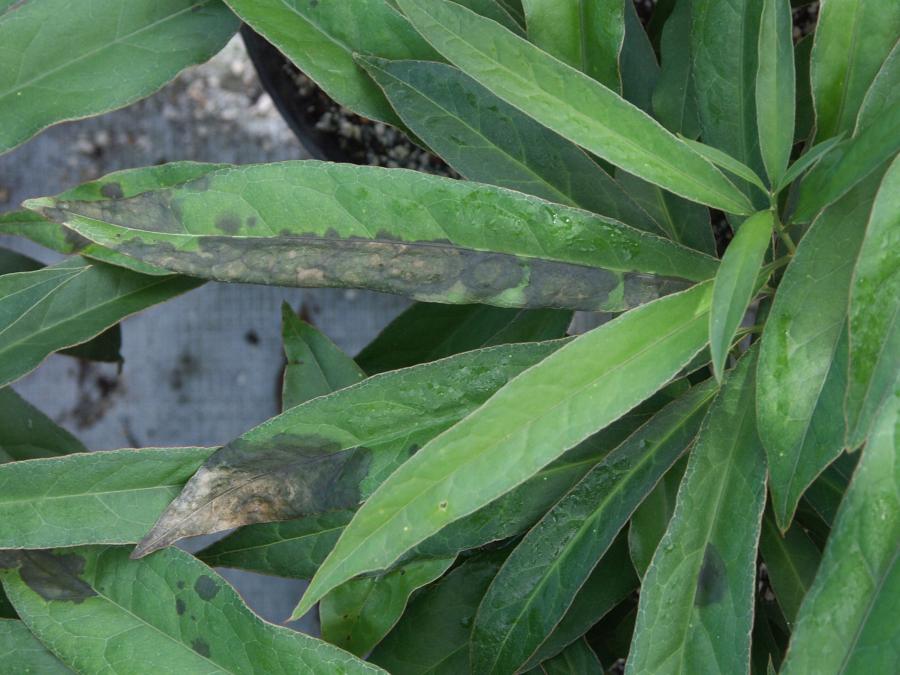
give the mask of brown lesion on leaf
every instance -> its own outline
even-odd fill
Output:
[[[85,558],[75,553],[57,553],[52,551],[34,550],[22,550],[20,551],[5,551],[0,559],[0,568],[17,568],[22,581],[33,591],[48,602],[73,602],[77,604],[90,597],[96,596],[97,592],[81,577],[85,567]]]
[[[191,479],[131,555],[137,558],[173,543],[181,538],[220,531],[248,524],[292,519],[307,515],[357,507],[361,499],[360,484],[367,474],[371,460],[371,450],[361,447],[344,449],[333,440],[313,435],[280,434],[264,441],[256,442],[239,439],[216,452]]]
[[[102,185],[100,189],[100,194],[105,197],[111,199],[122,199],[124,195],[121,185],[117,182],[110,182]]]

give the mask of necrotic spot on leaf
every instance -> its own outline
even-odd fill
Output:
[[[184,615],[186,608],[186,606],[183,600],[179,598],[180,599],[176,599],[176,611],[178,615]]]
[[[100,193],[105,197],[112,199],[121,199],[124,195],[121,185],[117,182],[110,182],[101,186]]]
[[[75,554],[67,554],[57,555],[48,551],[22,551],[18,554],[20,558],[20,576],[28,587],[47,601],[68,601],[79,603],[90,597],[97,595],[96,591],[80,577],[86,563],[82,556]]]
[[[198,638],[193,640],[191,644],[192,648],[200,655],[206,657],[210,657],[210,648],[208,644],[202,638]]]
[[[195,581],[194,589],[200,598],[205,601],[209,601],[215,597],[219,590],[218,585],[208,576],[202,575]]]
[[[231,214],[221,214],[215,222],[217,229],[227,234],[232,235],[236,234],[240,229],[240,219],[237,215]]]
[[[726,574],[724,562],[714,545],[708,544],[705,550],[703,561],[698,577],[695,599],[695,606],[702,607],[721,601],[724,597],[726,588]]]

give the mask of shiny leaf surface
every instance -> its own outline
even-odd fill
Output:
[[[755,98],[760,151],[770,184],[777,185],[787,167],[794,139],[795,109],[795,74],[791,8],[788,0],[764,0],[758,40],[758,66],[755,90]]]

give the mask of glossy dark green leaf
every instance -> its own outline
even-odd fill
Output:
[[[396,470],[362,506],[307,589],[296,614],[301,615],[330,589],[361,573],[387,568],[405,552],[449,524],[473,512],[522,483],[546,465],[656,392],[702,349],[707,339],[706,323],[711,293],[709,282],[626,313],[572,341],[504,386],[485,404],[449,430],[434,439]],[[559,425],[561,415],[568,423]]]
[[[405,294],[424,301],[601,310],[623,310],[710,276],[717,264],[714,260],[612,220],[508,190],[414,172],[311,161],[296,161],[219,170],[174,188],[146,192],[134,198],[99,202],[40,199],[26,203],[104,246],[165,269],[217,280],[301,286],[351,286]]]
[[[638,587],[638,580],[629,562],[627,538],[621,533],[601,559],[575,597],[565,615],[525,665],[524,670],[536,667],[542,662],[556,655],[567,646],[582,636],[608,612]]]
[[[653,113],[652,97],[659,77],[660,69],[654,49],[637,13],[634,3],[625,2],[625,33],[619,60],[622,83],[622,92],[625,99],[648,114]]]
[[[290,409],[250,431],[220,449],[189,482],[180,496],[172,503],[136,551],[142,556],[186,536],[210,533],[246,524],[284,520],[352,508],[368,497],[377,486],[424,443],[476,409],[510,379],[561,347],[561,342],[501,346],[458,355],[436,362],[376,376],[350,387]]]
[[[863,0],[831,0],[823,4],[819,14],[811,58],[811,77],[816,116],[816,140],[820,141],[853,129],[863,99],[876,74],[900,35],[900,6],[895,3],[874,3]]]
[[[78,439],[58,425],[16,393],[12,388],[0,388],[0,463],[83,452],[85,448]]]
[[[420,675],[426,673],[437,675],[456,675],[469,672],[469,633],[479,602],[503,560],[504,553],[500,551],[474,557],[457,567],[440,581],[416,596],[396,627],[372,653],[369,660],[395,675]]]
[[[28,271],[32,271],[42,268],[43,264],[27,256],[12,250],[0,247],[0,275]]]
[[[433,303],[415,303],[395,319],[368,345],[354,359],[367,373],[374,374],[428,362],[463,352],[503,344],[548,340],[564,337],[571,320],[571,312],[550,309],[526,310],[493,307],[485,305],[448,305]]]
[[[512,10],[504,5],[500,0],[455,0],[461,5],[466,7],[479,14],[495,21],[499,23],[508,29],[522,35],[526,35],[521,20],[523,11],[521,5],[517,10]],[[395,4],[395,0],[389,0]]]
[[[525,12],[529,40],[548,53],[585,73],[613,91],[619,92],[621,88],[619,69],[619,55],[624,37],[624,3],[619,0],[592,0],[588,2],[581,0],[524,0],[523,7]]]
[[[696,138],[700,133],[699,121],[690,56],[691,52],[690,36],[691,24],[691,0],[677,0],[662,31],[660,54],[661,54],[661,69],[652,98],[653,112],[657,119],[668,129],[674,133],[679,133],[689,138]]]
[[[228,4],[240,18],[276,47],[337,102],[366,117],[393,123],[399,121],[380,89],[352,58],[358,52],[390,59],[412,59],[435,60],[440,57],[416,32],[392,3],[385,0],[357,0],[352,3],[331,0],[311,2],[307,0],[227,0]]]
[[[585,639],[579,639],[568,646],[558,655],[542,663],[540,667],[545,675],[603,675],[604,670],[599,660]]]
[[[413,592],[437,579],[453,564],[455,557],[417,560],[401,565],[381,575],[352,579],[338,587],[323,598],[319,605],[319,613],[322,637],[329,642],[360,656],[369,653],[389,632],[402,615]]]
[[[383,671],[315,638],[264,622],[248,609],[235,590],[212,570],[186,552],[173,548],[142,561],[129,561],[127,548],[94,546],[38,551],[13,551],[0,554],[0,581],[32,632],[42,641],[52,645],[57,656],[77,672],[135,673],[136,664],[151,664],[155,673],[237,673],[241,672],[290,673],[379,673]]]
[[[796,96],[792,16],[789,0],[764,0],[758,40],[758,67],[755,86],[755,98],[760,151],[770,184],[777,185],[787,167],[794,139],[795,111]]]
[[[0,12],[0,153],[8,151],[51,124],[97,114],[121,107],[152,93],[187,66],[204,61],[221,49],[238,28],[238,21],[219,0],[130,0],[125,12],[119,0],[97,0],[87,12],[78,0],[43,0],[13,3]]]
[[[631,673],[747,673],[750,666],[750,632],[752,628],[758,535],[765,498],[765,457],[755,429],[753,376],[756,364],[755,351],[745,355],[726,379],[705,420],[691,454],[669,527],[655,554],[643,582],[636,627],[625,671]]]
[[[713,371],[717,379],[721,381],[732,342],[751,301],[755,290],[763,282],[757,282],[765,255],[770,245],[775,225],[775,214],[771,211],[760,211],[744,221],[726,250],[714,283],[712,309],[710,315],[710,343]]]
[[[564,64],[518,36],[448,0],[397,0],[410,21],[445,57],[494,93],[551,129],[615,165],[685,197],[734,213],[746,213],[750,210],[746,197],[719,172],[648,116],[586,75]]]
[[[814,120],[815,116],[812,97],[810,71],[811,52],[815,33],[810,33],[797,42],[794,48],[796,98],[795,141],[810,139],[814,126]]]
[[[673,514],[677,492],[686,466],[686,458],[682,458],[670,469],[632,515],[629,526],[628,539],[630,558],[635,569],[641,578],[645,575],[656,549],[666,530]]]
[[[877,193],[853,275],[850,291],[849,318],[849,371],[845,408],[848,421],[848,446],[854,448],[863,443],[878,409],[896,386],[900,372],[900,327],[897,322],[900,311],[900,159],[895,158],[885,174]]]
[[[843,404],[846,387],[847,350],[846,317],[852,272],[870,213],[877,182],[869,179],[822,213],[803,238],[781,281],[762,336],[757,387],[757,407],[760,435],[766,448],[774,513],[781,529],[786,529],[801,496],[809,484],[843,450],[845,431]]]
[[[282,304],[282,336],[287,363],[285,367],[282,398],[284,410],[322,395],[328,394],[356,383],[365,378],[365,373],[325,335],[306,322],[302,321],[286,302]]]
[[[17,379],[37,366],[52,352],[84,342],[131,314],[195,288],[202,282],[180,277],[151,277],[100,263],[91,263],[75,258],[39,270],[0,276],[0,383],[6,384]]]
[[[759,150],[755,98],[755,83],[758,65],[757,57],[760,19],[762,4],[759,0],[736,0],[732,2],[721,2],[717,0],[692,0],[693,23],[691,31],[693,67],[699,115],[704,143],[719,149],[760,174],[763,169]]]
[[[0,619],[0,662],[5,672],[12,674],[61,675],[74,673],[58,659],[35,637],[20,620]]]
[[[165,448],[70,454],[64,457],[0,464],[0,548],[44,548],[92,543],[127,543],[139,541],[171,499],[178,494],[187,480],[213,452],[213,448]]]
[[[17,619],[18,616],[2,589],[0,585],[0,619]]]
[[[897,456],[900,415],[900,396],[895,395],[886,402],[874,423],[871,435],[837,516],[817,574],[800,610],[782,673],[793,675],[809,673],[878,673],[895,671],[900,659],[900,622],[896,621],[900,607],[900,467]]]
[[[658,413],[597,465],[531,530],[512,553],[493,582],[480,607],[473,630],[473,666],[479,673],[511,673],[522,667],[562,618],[579,590],[635,509],[691,442],[715,388],[708,383],[690,391]]]
[[[821,559],[821,553],[800,525],[795,523],[782,535],[773,517],[768,512],[764,517],[760,540],[760,551],[766,566],[769,580],[772,586],[781,609],[789,625],[793,625],[803,599],[812,584]]]
[[[647,213],[633,202],[619,185],[579,147],[546,128],[501,99],[454,67],[439,63],[419,61],[389,61],[367,57],[359,60],[383,89],[405,124],[456,170],[469,179],[532,194],[554,202],[579,207],[614,218],[640,229],[660,233],[659,227]]]

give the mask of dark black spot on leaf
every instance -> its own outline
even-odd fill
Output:
[[[223,214],[218,217],[215,224],[216,228],[225,233],[231,235],[236,234],[240,229],[240,220],[236,215],[230,214]]]
[[[210,657],[210,648],[208,644],[202,638],[198,638],[192,641],[191,645],[194,650],[195,651],[202,656],[206,657]]]
[[[57,555],[49,551],[19,551],[19,574],[28,587],[47,601],[67,601],[78,603],[98,594],[80,575],[84,572],[85,558],[76,554],[65,554]]]
[[[695,599],[695,606],[702,607],[719,602],[725,597],[727,579],[724,562],[714,545],[708,544],[705,551],[702,565],[698,577]]]
[[[204,601],[208,601],[214,598],[219,591],[219,587],[213,579],[206,575],[202,575],[195,581],[194,588],[198,596]]]
[[[179,580],[177,583],[177,588],[180,589],[184,589],[185,585],[185,583],[183,580]]]
[[[124,194],[120,184],[117,182],[110,182],[101,186],[100,191],[101,195],[110,199],[119,199],[123,198]]]
[[[253,216],[248,216],[246,220],[246,226],[249,228],[254,228],[257,224],[257,217]]]
[[[186,608],[186,606],[183,600],[179,598],[180,599],[176,599],[176,611],[178,615],[184,615]]]

